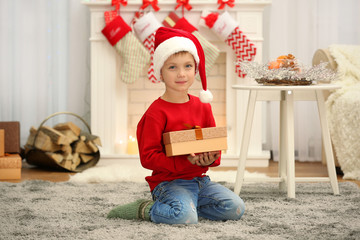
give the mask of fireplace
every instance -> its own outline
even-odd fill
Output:
[[[101,32],[105,24],[103,15],[105,11],[112,10],[111,1],[94,0],[82,2],[90,8],[91,34],[90,38],[91,46],[91,124],[92,132],[100,137],[102,141],[101,156],[105,159],[126,159],[139,158],[136,154],[136,144],[133,140],[137,122],[150,103],[162,94],[164,87],[163,83],[155,84],[146,79],[146,70],[141,78],[133,84],[126,84],[120,81],[119,72],[121,65],[121,59],[115,49],[110,45]],[[219,48],[221,52],[214,69],[208,77],[208,85],[215,97],[212,103],[217,126],[228,126],[228,149],[223,156],[223,166],[237,166],[237,162],[243,129],[247,103],[248,91],[235,91],[230,87],[235,84],[248,83],[253,80],[237,78],[234,69],[235,56],[231,48],[222,41],[208,29],[202,27],[198,27],[199,32]],[[262,28],[264,7],[270,4],[270,1],[260,0],[235,1],[235,7],[226,10],[237,20],[242,31],[256,44],[257,50],[256,61],[262,61],[263,32]],[[262,106],[259,102],[255,114],[251,139],[247,164],[251,166],[268,166],[269,152],[262,150]],[[204,9],[211,11],[217,11],[217,0],[192,0],[190,5],[194,8],[190,11],[185,11],[185,16],[194,26],[198,26],[201,13]],[[160,22],[176,7],[176,0],[159,0],[160,11],[154,13]],[[142,1],[129,1],[127,6],[120,8],[121,15],[128,24],[130,22],[135,12],[140,8]],[[201,83],[197,81],[192,88],[191,93],[197,95]],[[181,15],[181,11],[177,11],[177,15]]]

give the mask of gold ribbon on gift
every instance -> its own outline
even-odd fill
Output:
[[[184,123],[185,124],[183,125],[189,129],[194,129],[195,131],[196,140],[203,140],[203,136],[202,129],[200,126],[195,125],[195,126],[188,124]]]

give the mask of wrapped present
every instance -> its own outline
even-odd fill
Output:
[[[4,136],[5,132],[4,129],[0,129],[0,157],[4,156],[5,152],[5,134]]]
[[[0,180],[6,180],[21,179],[21,174],[22,160],[19,154],[7,154],[4,156],[0,157]]]
[[[227,149],[227,127],[219,127],[201,128],[197,127],[194,129],[185,130],[169,132],[163,134],[163,142],[165,146],[166,156],[170,157],[171,156],[185,155],[193,153],[198,153],[214,151],[225,150]]]
[[[20,153],[20,122],[16,121],[10,121],[8,122],[0,122],[0,129],[4,129],[5,131],[5,153]]]

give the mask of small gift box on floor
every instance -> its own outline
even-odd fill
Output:
[[[5,154],[5,133],[4,129],[0,129],[0,157],[4,156]]]
[[[20,122],[16,121],[12,121],[6,122],[0,121],[0,130],[3,130],[4,132],[0,134],[0,144],[4,144],[4,153],[20,153]],[[0,155],[2,151],[2,147],[0,147]]]
[[[6,180],[21,179],[21,174],[22,160],[19,154],[5,154],[5,156],[0,156],[0,180]]]
[[[185,155],[193,153],[198,153],[214,151],[225,150],[227,149],[227,127],[219,127],[201,128],[197,127],[194,129],[185,130],[169,132],[163,134],[163,142],[165,146],[166,156],[170,157],[171,156]]]

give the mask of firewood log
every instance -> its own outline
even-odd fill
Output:
[[[54,129],[60,131],[60,132],[62,131],[69,130],[75,135],[78,137],[80,135],[81,129],[76,125],[72,122],[68,122],[64,123],[60,123],[54,126]]]
[[[92,155],[80,153],[79,155],[81,160],[81,162],[86,163],[93,159],[94,156]]]
[[[80,165],[81,161],[78,153],[74,153],[73,156],[72,160],[72,164],[71,169],[74,170]]]
[[[89,154],[94,152],[93,151],[84,141],[80,139],[81,140],[76,141],[73,150],[74,148],[74,152],[81,153],[85,153]]]
[[[63,134],[56,130],[50,127],[46,126],[43,126],[38,130],[44,132],[45,134],[51,138],[52,142],[59,145],[62,144],[70,144],[69,140]]]
[[[84,142],[85,141],[90,141],[92,142],[98,146],[102,146],[100,138],[98,136],[90,134],[91,133],[81,132],[81,136],[84,136],[85,138]]]
[[[51,140],[51,138],[42,131],[39,131],[35,141],[35,145],[34,147],[43,151],[48,152],[55,152],[61,150],[61,145],[54,144]]]
[[[66,137],[70,144],[78,140],[80,138],[71,130],[57,130],[61,133]]]
[[[59,163],[61,163],[63,161],[64,157],[62,154],[58,153],[46,152],[47,156]]]

